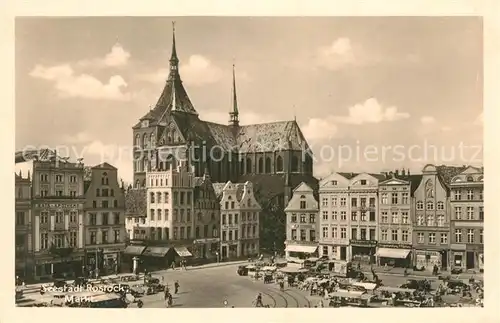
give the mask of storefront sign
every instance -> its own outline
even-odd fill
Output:
[[[361,240],[351,239],[350,242],[351,245],[353,246],[370,247],[374,247],[377,245],[377,241],[375,240]]]
[[[436,257],[440,257],[441,255],[442,254],[438,251],[431,251],[421,250],[417,250],[414,252],[418,255],[427,255],[432,257],[432,256]]]
[[[37,204],[34,206],[41,208],[69,208],[73,209],[78,208],[79,204],[69,204],[51,203],[40,203],[42,204]]]
[[[222,230],[231,229],[238,229],[238,225],[236,224],[237,225],[231,224],[233,225],[222,225],[221,228]]]
[[[377,246],[381,248],[385,248],[402,249],[412,249],[412,245],[410,244],[386,244],[378,243]]]
[[[193,244],[199,244],[214,243],[219,242],[220,239],[218,238],[209,238],[207,239],[198,239],[193,241]]]
[[[450,249],[455,250],[466,250],[466,245],[464,244],[451,244]]]

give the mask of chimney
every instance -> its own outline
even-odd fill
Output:
[[[406,175],[406,172],[404,168],[403,168],[401,172],[403,177],[407,176]]]
[[[391,171],[390,170],[388,174],[390,175],[388,176],[392,178],[394,175],[395,174]]]
[[[411,174],[410,173],[410,169],[407,170],[407,175],[410,176]]]
[[[399,175],[399,171],[397,168],[395,171],[395,176],[398,176]]]

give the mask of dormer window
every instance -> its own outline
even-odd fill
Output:
[[[332,180],[334,181],[331,181],[331,185],[335,186],[339,184],[338,183],[336,180]]]
[[[365,180],[360,180],[360,184],[362,185],[366,185],[367,183],[367,181]]]

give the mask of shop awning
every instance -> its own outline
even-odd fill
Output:
[[[147,247],[143,254],[144,256],[161,257],[165,257],[170,248],[171,247],[167,247],[151,246],[149,247]]]
[[[389,258],[400,259],[405,259],[411,251],[412,250],[406,249],[385,248],[379,248],[377,251],[376,255],[379,257]]]
[[[142,254],[146,248],[145,246],[130,245],[125,248],[124,253],[125,254],[138,256]]]
[[[312,253],[313,253],[317,250],[318,246],[303,245],[287,245],[285,251],[292,252]]]
[[[186,247],[175,247],[174,249],[178,255],[178,256],[183,257],[188,257],[192,256],[192,255]]]

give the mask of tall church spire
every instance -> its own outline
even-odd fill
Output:
[[[233,63],[233,75],[232,96],[232,109],[230,113],[229,112],[230,117],[229,124],[232,126],[239,126],[239,115],[237,103],[236,85],[235,78],[235,66]]]
[[[172,32],[172,49],[170,61],[170,69],[169,80],[177,79],[179,77],[178,68],[179,61],[176,50],[175,26],[175,20],[172,24],[173,31]]]

